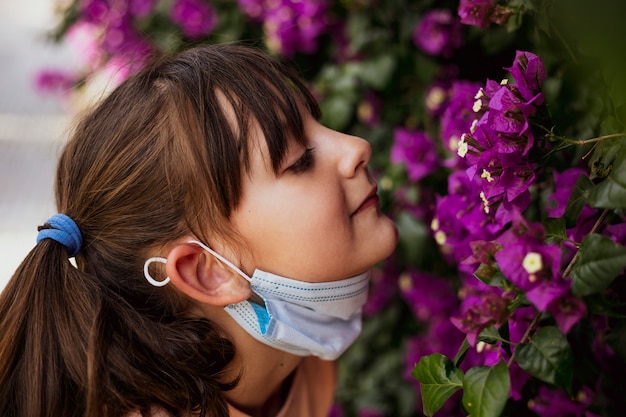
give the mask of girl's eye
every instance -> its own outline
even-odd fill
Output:
[[[302,173],[306,171],[313,165],[314,159],[313,154],[314,148],[307,148],[301,157],[292,165],[287,169],[291,172],[297,174]]]

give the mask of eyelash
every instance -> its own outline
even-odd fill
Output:
[[[312,166],[314,161],[313,154],[314,148],[307,148],[301,157],[292,165],[287,169],[291,172],[297,174],[302,173],[308,170]]]

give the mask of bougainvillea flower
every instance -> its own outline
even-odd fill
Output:
[[[536,101],[536,96],[540,94],[543,83],[546,77],[546,73],[544,65],[541,59],[536,55],[532,53],[518,50],[513,64],[510,68],[504,68],[510,72],[521,95],[527,101]]]
[[[522,212],[530,205],[531,199],[531,194],[529,190],[526,190],[514,199],[510,201],[506,199],[501,199],[499,204],[496,208],[492,229],[495,234],[497,227],[499,231],[504,229],[506,225],[515,220],[517,213]]]
[[[141,17],[146,16],[153,12],[156,5],[156,0],[130,0],[128,6],[128,10],[130,14],[134,16]]]
[[[413,181],[418,181],[438,168],[439,164],[434,143],[430,137],[423,131],[413,131],[403,128],[396,128],[394,132],[394,141],[390,153],[391,162],[405,165],[409,179]]]
[[[524,335],[527,331],[536,314],[537,314],[535,308],[531,306],[526,306],[517,309],[510,315],[508,320],[509,334],[509,340],[514,343],[520,343]]]
[[[324,0],[304,0],[300,1],[290,0],[280,0],[269,2],[261,0],[237,0],[242,11],[255,20],[262,22],[268,49],[276,53],[289,57],[297,52],[314,53],[317,49],[317,39],[328,30],[330,24],[327,16],[328,2]]]
[[[426,12],[416,26],[414,30],[412,38],[415,45],[424,52],[430,55],[449,57],[453,51],[462,45],[463,40],[462,31],[462,27],[459,19],[446,9],[433,9]]]
[[[386,263],[383,269],[375,268],[372,270],[371,281],[371,288],[368,299],[363,308],[363,314],[367,316],[372,316],[379,313],[382,309],[386,307],[398,291],[398,274],[390,268],[388,263]]]
[[[514,361],[509,368],[510,386],[510,398],[516,401],[520,400],[522,397],[522,390],[527,382],[533,378],[525,371]]]
[[[382,101],[378,95],[372,90],[368,90],[365,94],[362,101],[359,105],[357,109],[357,116],[360,121],[368,127],[372,127],[376,125],[380,122],[380,116],[382,105]]]
[[[555,218],[563,217],[566,206],[578,177],[587,173],[584,170],[579,168],[570,168],[560,173],[556,171],[553,172],[554,182],[554,192],[548,196],[547,201],[546,210],[548,217]]]
[[[451,85],[449,91],[447,104],[440,119],[441,127],[441,137],[446,148],[452,152],[456,153],[458,149],[458,143],[463,133],[469,132],[473,121],[476,119],[476,115],[471,109],[475,94],[479,87],[477,83],[461,81],[454,81]]]
[[[209,3],[203,0],[175,0],[170,11],[170,17],[174,23],[180,27],[184,35],[191,39],[197,39],[206,36],[214,29],[217,24],[217,15],[215,11]]]
[[[509,152],[520,152],[525,156],[534,144],[534,136],[530,128],[529,117],[535,114],[537,102],[524,102],[519,100],[510,88],[503,87],[495,93],[489,103],[489,109],[487,117],[490,129],[501,134],[497,136],[501,139],[506,139],[510,142],[501,148],[501,150],[509,149]],[[543,98],[541,93],[535,97],[536,99]]]
[[[437,80],[428,87],[425,93],[425,106],[430,116],[437,118],[440,117],[448,106],[449,94],[449,83],[442,80]]]
[[[458,7],[458,14],[463,24],[472,25],[484,28],[488,27],[490,23],[490,17],[494,10],[493,0],[461,0]]]
[[[613,240],[617,243],[624,245],[626,244],[626,223],[617,223],[619,224],[608,225],[605,229],[604,234]]]
[[[449,281],[438,277],[432,274],[424,272],[411,271],[403,274],[400,278],[399,283],[401,296],[411,308],[417,321],[427,323],[437,317],[447,316],[454,310],[458,303],[456,299],[456,294]]]
[[[567,334],[574,325],[587,315],[587,309],[586,305],[582,300],[571,293],[571,291],[569,291],[552,301],[547,309],[553,316],[559,328],[563,334]]]
[[[559,277],[560,255],[561,255],[560,248],[556,245],[546,245],[531,238],[520,237],[517,242],[505,244],[502,244],[502,249],[495,254],[495,258],[500,268],[505,276],[518,287],[523,290],[528,291],[540,286],[544,282],[550,282]]]
[[[448,259],[457,263],[462,262],[473,254],[470,245],[470,241],[481,240],[489,240],[494,237],[492,230],[493,217],[484,212],[482,202],[479,197],[480,187],[480,178],[471,179],[462,171],[455,171],[448,178],[448,195],[436,197],[435,214],[431,223],[433,235],[443,252],[449,255]]]
[[[107,0],[83,0],[80,4],[80,12],[82,19],[84,22],[100,24],[102,23],[106,23],[107,17],[109,14],[110,6]]]
[[[66,70],[50,69],[39,71],[35,79],[35,88],[40,93],[47,93],[62,94],[68,92],[76,82],[77,78],[74,74]]]
[[[593,393],[588,387],[583,387],[574,398],[569,395],[563,390],[551,389],[544,385],[540,385],[538,396],[529,401],[528,407],[542,417],[554,417],[571,416],[575,417],[590,416],[586,409],[591,403],[593,399]]]
[[[538,309],[542,311],[547,310],[549,306],[559,299],[563,297],[570,291],[571,281],[567,281],[563,279],[557,278],[553,280],[545,280],[539,281],[537,285],[526,291],[526,298]]]
[[[479,301],[465,309],[461,314],[450,319],[454,325],[466,335],[468,343],[473,347],[476,345],[480,332],[489,326],[503,323],[508,318],[508,312],[507,307],[510,301],[507,297],[504,297],[493,292],[482,294]]]

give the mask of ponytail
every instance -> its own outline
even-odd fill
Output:
[[[81,279],[80,274],[69,262],[65,247],[51,240],[45,240],[36,246],[18,268],[0,296],[0,416],[20,416],[64,416],[71,417],[84,415],[84,409],[77,405],[84,403],[85,369],[77,364],[85,363],[87,348],[86,340],[81,336],[94,318],[93,308],[95,292],[89,283]]]
[[[7,417],[81,417],[127,416],[138,411],[146,417],[155,406],[175,416],[196,412],[203,416],[227,416],[229,412],[221,391],[232,389],[237,381],[224,382],[223,367],[234,358],[234,346],[218,333],[214,324],[205,319],[181,318],[165,314],[159,317],[130,305],[118,291],[101,285],[96,277],[78,270],[68,260],[66,248],[54,240],[45,239],[34,248],[19,267],[0,296],[0,415]]]

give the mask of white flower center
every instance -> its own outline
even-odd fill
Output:
[[[541,254],[534,252],[529,252],[524,258],[522,262],[522,266],[527,273],[532,275],[540,271],[543,267]]]

